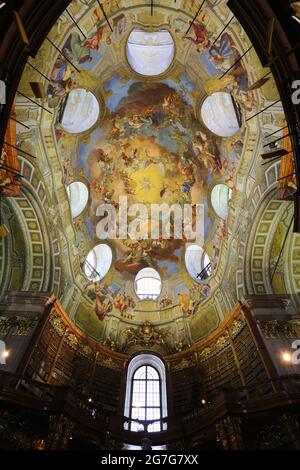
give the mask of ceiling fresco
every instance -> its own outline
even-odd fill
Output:
[[[223,183],[234,189],[234,180],[241,158],[245,128],[231,138],[225,140],[208,130],[199,118],[198,86],[185,74],[183,66],[181,72],[149,82],[126,77],[127,71],[121,69],[101,85],[102,97],[105,104],[104,117],[89,135],[79,136],[77,143],[70,147],[70,137],[58,123],[56,127],[62,158],[65,162],[66,184],[72,183],[78,174],[89,182],[91,204],[87,217],[77,220],[78,239],[85,239],[87,227],[91,237],[95,237],[95,228],[97,224],[96,210],[100,203],[113,203],[117,208],[120,196],[128,195],[129,204],[140,202],[147,204],[156,203],[205,204],[205,237],[213,241],[214,251],[211,255],[215,269],[220,251],[219,245],[226,236],[227,231],[226,222],[216,221],[210,202],[211,189],[218,183]],[[220,84],[219,74],[235,63],[240,56],[233,38],[225,32],[213,46],[209,38],[209,33],[203,22],[194,24],[188,36],[183,39],[188,47],[195,48],[200,63],[211,77],[206,80],[206,87],[212,90],[226,88],[243,108],[253,106],[253,96],[248,92],[248,77],[245,68],[238,63]],[[169,275],[178,271],[178,266],[182,261],[186,240],[138,240],[113,241],[116,255],[114,267],[118,272],[135,274],[141,269],[148,266],[160,269]],[[62,51],[71,62],[90,71],[101,64],[101,58],[109,53],[113,39],[108,26],[99,24],[86,40],[81,41],[77,32],[73,32],[64,44]],[[53,83],[48,88],[49,105],[58,105],[69,91],[77,87],[76,77],[68,61],[61,56],[56,61],[52,74]],[[130,30],[131,25],[124,15],[120,15],[114,22],[119,40]],[[188,20],[176,17],[171,32],[182,40],[182,34],[189,26]]]
[[[231,240],[239,229],[239,216],[243,213],[242,200],[243,194],[249,193],[257,175],[253,174],[252,167],[255,158],[258,124],[255,120],[247,124],[245,118],[255,113],[259,105],[278,96],[272,80],[261,90],[249,91],[249,86],[264,73],[253,50],[241,61],[241,56],[251,45],[236,19],[220,34],[232,15],[223,0],[213,9],[208,1],[195,22],[191,25],[195,6],[189,0],[174,2],[166,0],[156,7],[153,17],[147,9],[136,2],[102,2],[113,30],[109,26],[96,2],[78,0],[71,3],[70,10],[79,23],[84,35],[63,14],[49,35],[61,52],[54,50],[49,43],[44,43],[34,63],[51,78],[46,87],[47,103],[54,115],[41,118],[41,129],[52,127],[55,151],[59,162],[53,181],[61,185],[58,196],[67,203],[70,184],[82,182],[89,191],[88,204],[85,193],[83,208],[60,214],[63,226],[68,227],[71,218],[73,229],[62,230],[70,245],[70,265],[81,267],[76,279],[79,309],[82,301],[85,308],[76,316],[75,306],[72,314],[79,325],[93,335],[92,321],[83,319],[88,307],[97,313],[93,322],[111,322],[103,334],[105,340],[115,318],[138,322],[167,320],[187,318],[195,323],[195,338],[216,329],[231,304],[225,300],[217,312],[214,305],[219,302],[222,278],[235,247]],[[118,212],[121,196],[127,196],[129,206],[143,202],[148,208],[152,204],[204,205],[205,219],[203,249],[211,264],[211,275],[203,280],[189,274],[185,261],[189,241],[185,239],[151,239],[150,226],[144,227],[140,216],[140,227],[148,232],[148,238],[140,240],[130,238],[101,240],[97,236],[97,207],[104,203],[113,205]],[[168,31],[174,42],[174,58],[167,57],[165,70],[161,75],[145,76],[136,72],[132,49],[129,62],[126,55],[128,38],[133,30],[147,31],[146,37],[141,33],[135,36],[135,44],[141,36],[141,47],[147,47],[159,39],[158,31]],[[156,301],[144,302],[136,297],[133,285],[137,272],[147,267],[157,270],[162,280],[162,293]],[[108,273],[95,283],[87,276],[84,266],[88,254],[99,242],[111,247],[112,263]],[[210,122],[203,122],[201,111],[204,101],[220,92],[225,93],[227,110],[208,114]],[[78,89],[93,93],[100,108],[76,108],[76,98],[68,103],[73,91]],[[73,133],[74,127],[86,123],[93,112],[96,118],[89,129]],[[235,280],[227,278],[223,286],[229,293],[235,290]],[[78,109],[86,117],[81,121],[71,117]],[[281,126],[282,113],[271,124]],[[219,125],[229,138],[216,134]],[[66,109],[69,113],[68,127],[64,126]],[[236,126],[234,134],[227,129]]]

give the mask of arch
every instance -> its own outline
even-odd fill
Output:
[[[288,215],[290,205],[290,201],[281,200],[276,197],[277,183],[279,168],[279,164],[275,163],[269,167],[266,171],[264,180],[257,186],[251,199],[253,205],[252,210],[251,229],[240,246],[239,252],[239,256],[241,263],[236,275],[237,277],[237,294],[240,299],[246,294],[270,294],[275,292],[274,285],[272,281],[272,275],[274,268],[274,245],[275,239],[278,235],[278,228],[285,233],[290,219]]]
[[[149,366],[156,370],[160,378],[161,407],[161,419],[166,418],[168,414],[167,399],[167,391],[166,370],[164,362],[157,356],[152,354],[148,354],[144,353],[136,356],[132,358],[128,365],[127,371],[126,386],[126,391],[124,409],[124,416],[130,418],[131,414],[131,408],[132,386],[133,378],[135,374],[141,367],[145,366]],[[164,422],[162,429],[165,430],[167,427]],[[127,427],[128,430],[128,424]]]
[[[0,263],[4,264],[5,268],[1,278],[0,299],[7,290],[15,290],[45,292],[52,291],[58,294],[60,286],[60,278],[61,272],[59,256],[60,248],[51,226],[53,220],[49,218],[49,209],[48,194],[38,169],[23,157],[19,155],[20,165],[20,170],[23,175],[22,191],[19,197],[5,199],[3,205],[3,218],[10,230],[10,235],[0,242]]]

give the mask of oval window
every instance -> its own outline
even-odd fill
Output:
[[[223,92],[216,92],[206,98],[201,109],[201,116],[204,123],[209,130],[220,137],[229,137],[235,135],[240,129],[242,125],[242,115],[240,107],[234,99],[231,94]]]
[[[60,121],[64,130],[69,133],[82,133],[92,128],[99,118],[100,112],[100,107],[97,99],[92,93],[84,89],[77,88],[71,91],[62,102],[60,109]]]
[[[186,248],[185,258],[185,262],[187,270],[189,274],[195,281],[200,282],[205,280],[211,275],[212,271],[211,262],[209,257],[202,247],[198,245],[192,244]]]
[[[219,217],[225,220],[227,218],[229,209],[229,202],[232,198],[232,191],[228,186],[223,184],[219,184],[214,187],[211,194],[211,199],[212,205],[214,210],[218,216]]]
[[[170,33],[165,30],[155,32],[151,32],[135,29],[131,33],[128,39],[126,48],[127,58],[129,63],[133,70],[142,75],[151,76],[160,75],[168,69],[172,63],[175,52],[175,48],[173,39]]]
[[[84,210],[88,202],[89,196],[89,192],[87,187],[84,183],[80,182],[72,182],[67,188],[67,193],[69,198],[72,218],[78,217]]]
[[[112,263],[112,250],[108,245],[104,244],[99,244],[92,249],[87,256],[84,263],[83,269],[85,274],[88,279],[95,282],[99,281],[104,278],[109,271]]]

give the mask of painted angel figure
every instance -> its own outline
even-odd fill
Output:
[[[198,46],[197,50],[200,52],[210,48],[211,46],[211,41],[210,41],[207,29],[203,24],[194,22],[195,23],[190,22],[191,25],[192,23],[192,28],[194,33],[196,37],[189,36],[185,36],[184,38],[190,41],[194,44]]]

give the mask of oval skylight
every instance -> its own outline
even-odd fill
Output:
[[[70,91],[62,103],[60,111],[61,115],[60,120],[62,126],[66,132],[73,133],[82,133],[92,128],[99,118],[100,108],[98,101],[92,93],[84,89],[78,88]]]
[[[233,98],[231,94],[224,92],[216,92],[206,98],[201,109],[201,116],[204,123],[209,130],[220,137],[229,137],[235,135],[241,127],[242,123],[242,116],[240,107]]]
[[[205,280],[211,275],[212,271],[210,259],[208,255],[201,246],[195,244],[191,244],[186,249],[185,258],[185,262],[187,270],[189,274],[195,281],[200,282]]]
[[[137,275],[135,281],[135,287],[136,295],[141,299],[150,299],[154,300],[158,298],[161,292],[162,284],[161,279],[159,273],[155,270],[151,268],[143,268]]]
[[[231,200],[232,196],[232,191],[227,185],[221,184],[217,184],[213,189],[211,195],[211,200],[213,208],[217,215],[221,218],[225,220],[227,218],[229,209],[229,201]]]
[[[170,33],[166,30],[151,32],[135,29],[131,33],[128,39],[126,48],[127,58],[130,65],[137,73],[147,76],[151,76],[160,75],[168,69],[172,63],[175,52],[175,48],[173,39]]]
[[[84,210],[88,202],[89,196],[89,192],[87,187],[84,183],[80,182],[73,182],[67,187],[67,191],[70,203],[72,218],[78,217]]]
[[[109,271],[112,263],[112,250],[108,245],[104,244],[99,244],[92,249],[87,256],[83,266],[84,272],[87,278],[92,281],[97,282],[104,278]]]

